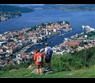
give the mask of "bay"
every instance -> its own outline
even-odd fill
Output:
[[[22,16],[20,17],[9,19],[6,21],[0,22],[0,34],[2,34],[7,31],[22,30],[24,28],[28,28],[42,23],[51,22],[63,21],[67,21],[71,23],[72,26],[71,26],[73,29],[73,31],[65,34],[64,36],[60,37],[57,35],[47,40],[47,41],[51,47],[52,47],[59,44],[63,42],[64,38],[65,37],[69,37],[76,34],[76,33],[80,33],[84,30],[82,30],[82,25],[88,25],[94,28],[95,28],[95,11],[91,11],[77,12],[62,11],[60,10],[35,10],[34,12],[22,13]],[[39,48],[44,48],[44,44],[39,44],[41,45],[36,45],[27,50],[27,52],[31,52],[29,51]]]

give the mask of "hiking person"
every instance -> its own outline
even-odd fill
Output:
[[[45,62],[47,65],[47,69],[46,67],[45,71],[50,71],[51,69],[50,70],[51,66],[51,59],[53,51],[52,48],[47,44],[49,43],[45,43],[45,54],[44,52],[45,56]]]
[[[44,56],[40,51],[40,49],[37,49],[35,54],[34,55],[34,59],[35,63],[38,68],[37,69],[37,74],[42,74],[43,72],[42,68],[44,61],[43,63]]]

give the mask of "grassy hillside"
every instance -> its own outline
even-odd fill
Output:
[[[84,52],[84,50],[78,52],[65,54],[63,55],[54,55],[52,56],[51,65],[53,72],[48,74],[39,75],[31,73],[32,71],[35,67],[35,65],[33,65],[34,66],[30,69],[27,69],[30,64],[32,63],[34,64],[34,61],[32,60],[26,63],[22,63],[17,65],[13,65],[11,64],[4,67],[0,68],[0,78],[95,78],[95,47],[93,47],[86,50],[87,53]],[[43,67],[46,67],[46,64],[44,64]]]
[[[69,71],[55,72],[49,74],[45,74],[41,75],[33,74],[31,73],[32,69],[26,69],[26,68],[15,70],[8,72],[9,71],[5,72],[0,71],[0,78],[95,78],[95,67],[91,67],[89,68],[84,68],[82,69]]]

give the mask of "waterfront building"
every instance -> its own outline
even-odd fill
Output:
[[[49,35],[49,32],[47,28],[46,31],[46,35]]]

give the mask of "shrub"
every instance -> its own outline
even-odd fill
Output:
[[[66,62],[61,60],[64,60],[62,59],[63,57],[59,55],[55,57],[52,57],[52,62],[51,63],[52,67],[54,70],[55,71],[60,72],[58,71],[63,71],[70,70],[70,69]]]
[[[14,65],[10,63],[10,64],[1,68],[2,71],[8,71],[14,69],[19,69],[19,66],[18,65]]]

